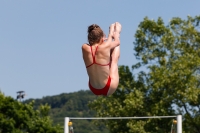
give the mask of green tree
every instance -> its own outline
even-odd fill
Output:
[[[146,74],[143,72],[139,73],[137,78],[133,75],[128,66],[120,66],[119,68],[120,80],[119,87],[115,93],[111,96],[107,97],[100,97],[89,104],[90,108],[96,111],[98,117],[125,117],[144,116],[148,116],[159,115],[159,112],[155,112],[158,110],[151,108],[155,104],[149,95],[149,93],[148,88],[145,86],[144,81],[145,83],[145,78],[144,78]],[[101,121],[108,127],[110,132],[113,133],[150,133],[154,132],[158,133],[162,133],[166,131],[170,131],[170,120],[166,119],[162,120],[156,119],[150,119],[146,120],[144,119],[134,120],[129,119],[125,120],[113,120]],[[172,115],[174,111],[170,110],[164,110],[165,112],[161,115]]]
[[[200,61],[200,36],[199,27],[200,16],[192,17],[188,16],[188,20],[183,20],[180,18],[174,18],[170,21],[168,26],[164,26],[163,20],[160,17],[156,22],[147,18],[140,24],[135,36],[136,38],[135,46],[136,56],[141,60],[141,64],[147,65],[149,69],[147,86],[150,92],[152,97],[160,96],[155,105],[160,108],[164,105],[169,103],[175,106],[174,111],[179,114],[183,114],[184,118],[183,128],[185,132],[190,133],[200,133],[200,115],[199,117],[200,111],[200,94],[200,79],[199,75]]]
[[[180,18],[172,18],[166,27],[161,17],[156,20],[157,21],[148,19],[147,17],[140,23],[135,35],[135,40],[134,45],[135,55],[139,62],[132,67],[134,72],[140,68],[147,68],[146,71],[140,71],[137,77],[132,74],[128,67],[122,66],[119,67],[120,81],[119,87],[115,94],[106,98],[102,96],[90,104],[90,107],[97,112],[97,116],[138,116],[171,115],[182,114],[184,119],[183,126],[183,131],[190,133],[200,133],[200,87],[199,89],[200,81],[200,39],[199,24],[200,20],[200,16],[192,17],[188,16],[187,20],[183,20]],[[109,128],[112,133],[124,133],[132,132],[136,133],[156,132],[169,132],[170,128],[171,120],[167,119],[163,120],[157,119],[149,119],[147,120],[137,120],[103,121]]]
[[[52,121],[48,115],[50,108],[48,105],[42,105],[41,104],[40,109],[36,110],[33,109],[33,105],[34,103],[32,102],[28,104],[22,103],[17,101],[10,97],[4,96],[0,91],[0,133],[59,133],[63,132],[63,131],[59,125],[54,126],[52,125]]]
[[[96,97],[90,90],[79,90],[81,91],[70,93],[63,93],[58,95],[50,96],[43,97],[42,99],[29,99],[23,102],[25,103],[29,103],[34,100],[34,109],[39,109],[39,107],[41,104],[43,105],[47,104],[51,106],[51,109],[49,114],[51,118],[52,118],[54,123],[53,125],[59,124],[60,125],[64,125],[64,118],[67,117],[91,117],[95,116],[95,112],[89,109],[88,106],[88,102],[91,101],[92,101],[97,98]],[[108,133],[108,131],[105,125],[97,126],[93,124],[93,121],[89,120],[72,120],[73,124],[74,132],[77,133]]]

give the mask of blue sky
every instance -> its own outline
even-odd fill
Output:
[[[17,91],[22,90],[27,94],[26,99],[33,98],[41,98],[45,96],[57,95],[61,93],[65,93],[74,92],[80,90],[87,90],[88,79],[81,52],[81,45],[87,42],[87,28],[90,24],[97,23],[104,31],[107,35],[109,25],[117,21],[122,24],[121,41],[121,54],[119,62],[119,65],[126,65],[130,66],[137,62],[135,58],[133,49],[134,35],[139,23],[147,16],[151,19],[156,19],[161,16],[167,24],[172,17],[179,17],[185,19],[188,15],[193,16],[200,15],[200,8],[199,10],[200,1],[196,0],[191,1],[181,0],[137,0],[125,0],[123,1],[105,0],[98,1],[92,0],[13,0],[1,0],[0,3],[0,89],[5,95],[15,97]]]

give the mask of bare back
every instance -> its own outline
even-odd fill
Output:
[[[89,66],[87,69],[87,71],[91,85],[95,87],[96,89],[100,89],[104,87],[107,82],[110,72],[110,65],[109,65],[111,61],[110,52],[109,42],[104,42],[101,44],[96,44],[92,46],[91,46],[88,44],[84,44],[82,47],[83,58],[85,63],[85,66]],[[95,59],[95,64],[94,61],[94,57]]]

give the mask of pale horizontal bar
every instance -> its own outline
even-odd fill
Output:
[[[83,119],[91,120],[96,119],[100,119],[104,120],[109,119],[141,119],[156,118],[175,118],[178,116],[148,116],[144,117],[69,117],[70,120],[80,119],[78,120]]]

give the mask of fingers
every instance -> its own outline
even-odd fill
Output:
[[[109,39],[107,38],[103,38],[103,41],[107,41]]]

